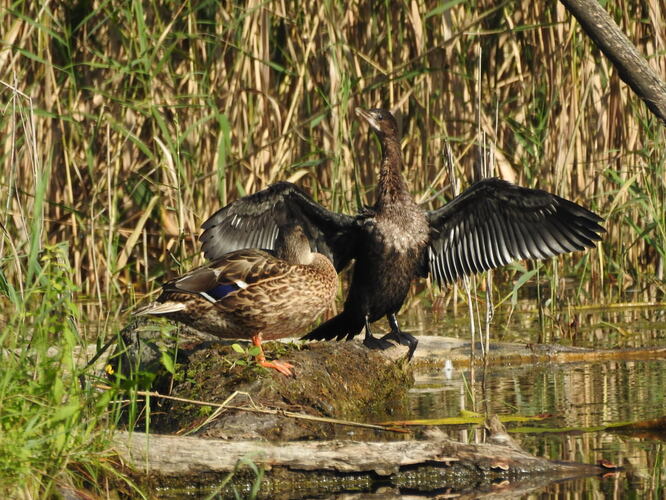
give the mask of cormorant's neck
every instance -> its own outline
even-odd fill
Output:
[[[386,136],[381,139],[382,159],[377,187],[376,208],[379,210],[413,201],[402,175],[401,171],[402,167],[402,158],[400,144],[396,137]]]

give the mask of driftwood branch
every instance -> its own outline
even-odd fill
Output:
[[[333,441],[276,443],[256,441],[226,441],[174,436],[118,433],[114,440],[116,449],[123,460],[137,470],[148,469],[152,472],[165,475],[176,474],[223,472],[232,471],[240,459],[248,458],[256,464],[269,469],[273,467],[286,467],[301,470],[332,470],[340,472],[374,471],[382,475],[387,475],[398,470],[400,465],[413,465],[428,459],[443,463],[454,462],[455,458],[442,455],[442,448],[435,443],[406,441],[388,442],[353,442]]]
[[[641,55],[636,48],[608,14],[601,6],[597,0],[560,0],[567,10],[575,17],[585,31],[599,48],[611,61],[618,71],[619,75],[646,104],[651,111],[666,124],[666,84]]]

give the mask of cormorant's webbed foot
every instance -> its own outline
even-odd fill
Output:
[[[365,335],[363,343],[367,348],[371,349],[384,350],[394,346],[391,342],[386,341],[386,340],[374,337],[371,332],[367,316],[366,315],[365,324]]]
[[[387,334],[380,339],[385,341],[392,340],[402,345],[408,346],[408,351],[407,355],[408,361],[412,359],[415,350],[418,344],[418,340],[413,336],[400,330],[394,314],[392,314],[388,317],[391,328],[391,332]]]
[[[384,338],[377,338],[370,334],[366,334],[364,339],[363,344],[370,349],[384,350],[394,346],[394,344],[388,341],[384,340]]]

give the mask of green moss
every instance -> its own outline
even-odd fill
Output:
[[[185,373],[175,379],[171,394],[183,398],[220,404],[237,392],[236,398],[228,404],[238,406],[254,404],[265,408],[282,409],[318,416],[363,422],[385,420],[405,412],[407,408],[406,394],[413,382],[411,368],[404,363],[392,361],[383,354],[369,350],[357,343],[318,343],[299,346],[294,344],[268,343],[265,349],[268,359],[282,358],[295,365],[295,376],[287,377],[252,363],[242,364],[238,363],[244,356],[229,346],[214,343],[200,345],[191,350],[180,350],[178,364]],[[248,415],[240,425],[232,410],[228,411],[204,430],[207,436],[229,438],[230,429],[238,429],[239,437],[263,437],[269,439],[326,438],[335,435],[336,429],[329,424],[316,424],[274,415]],[[164,400],[160,406],[160,412],[154,412],[151,428],[166,432],[191,427],[193,423],[211,414],[211,410],[199,405]]]

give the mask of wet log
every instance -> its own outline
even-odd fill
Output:
[[[377,441],[377,432],[319,420],[324,417],[375,423],[405,414],[406,393],[412,385],[412,367],[419,363],[406,363],[402,346],[380,352],[368,350],[357,342],[313,343],[300,347],[275,343],[267,345],[267,355],[287,360],[296,366],[295,377],[286,377],[246,363],[247,357],[220,343],[180,345],[175,376],[167,374],[164,383],[170,390],[168,399],[151,394],[151,429],[166,433],[197,432],[198,437],[117,433],[113,443],[121,461],[136,472],[136,479],[144,485],[153,480],[155,486],[174,488],[217,485],[233,472],[235,487],[248,488],[254,481],[254,469],[238,465],[249,459],[266,472],[261,485],[261,498],[272,498],[295,491],[320,495],[324,492],[373,490],[379,486],[433,491],[439,488],[456,488],[456,492],[486,484],[492,490],[494,481],[508,479],[513,487],[533,479],[541,482],[606,472],[597,466],[550,461],[530,455],[519,448],[499,425],[490,425],[491,435],[488,444],[467,444],[454,441],[432,430],[425,440]],[[423,348],[420,357],[427,366],[452,358],[454,366],[469,364],[469,341],[420,336]],[[537,357],[552,358],[553,352],[536,355],[534,346],[517,344],[502,348],[491,348],[491,359],[512,359],[516,356],[527,363]],[[139,349],[130,350],[146,371],[150,365],[142,354],[160,353],[143,339]],[[202,412],[203,402],[217,409]],[[295,419],[293,412],[313,419]],[[583,353],[575,349],[567,354],[579,356]],[[564,349],[557,348],[555,356],[561,356]],[[356,441],[342,440],[352,434]]]
[[[631,348],[603,349],[551,344],[540,344],[496,342],[491,343],[487,361],[490,366],[523,365],[541,363],[560,363],[600,362],[611,360],[654,360],[666,358],[666,347],[660,346],[654,346]],[[418,336],[419,344],[412,362],[416,370],[422,366],[445,366],[449,361],[454,368],[467,368],[470,364],[471,343],[469,340],[437,336]],[[481,355],[481,344],[477,341],[475,363],[482,366],[484,361]],[[406,351],[405,347],[400,346],[395,348]]]

